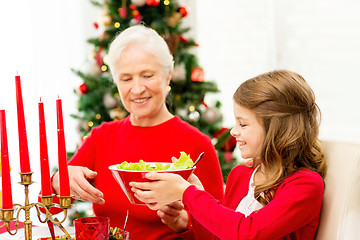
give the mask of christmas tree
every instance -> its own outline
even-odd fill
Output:
[[[174,68],[167,101],[169,111],[188,122],[213,139],[219,158],[225,181],[230,170],[235,163],[232,153],[236,143],[229,133],[228,129],[222,127],[222,117],[220,113],[221,103],[218,101],[211,106],[204,102],[204,98],[207,93],[217,93],[218,89],[215,83],[204,79],[204,70],[199,66],[196,56],[189,51],[198,44],[191,38],[186,38],[184,34],[191,29],[184,27],[181,20],[188,15],[186,7],[180,5],[174,0],[105,0],[104,3],[93,1],[91,2],[102,9],[98,21],[94,23],[94,27],[100,32],[100,36],[87,40],[93,47],[90,68],[85,71],[73,70],[84,82],[75,90],[79,97],[78,106],[78,113],[73,115],[79,122],[79,130],[82,136],[81,142],[89,133],[92,128],[104,122],[122,119],[128,115],[121,103],[117,89],[113,81],[106,62],[106,55],[110,44],[114,37],[122,30],[130,26],[141,23],[155,30],[165,39],[174,58]]]

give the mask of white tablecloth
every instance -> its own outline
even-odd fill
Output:
[[[51,237],[49,230],[47,227],[32,227],[32,240],[36,240],[43,237]],[[24,228],[22,228],[18,230],[17,234],[13,236],[8,233],[6,233],[0,234],[0,239],[3,240],[23,240],[25,239],[24,232]],[[58,227],[54,225],[55,235],[58,236],[65,235]],[[65,228],[71,236],[75,236],[75,231],[74,227],[65,227]]]

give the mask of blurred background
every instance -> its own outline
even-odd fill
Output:
[[[204,72],[205,79],[216,83],[220,93],[206,94],[204,101],[209,104],[221,103],[222,127],[231,128],[233,124],[232,100],[231,96],[240,83],[256,75],[275,69],[288,69],[299,73],[307,80],[314,91],[322,113],[320,135],[321,139],[334,139],[353,142],[360,142],[360,113],[358,105],[360,101],[360,78],[358,72],[360,65],[360,2],[353,0],[304,1],[286,0],[231,0],[227,1],[203,0],[176,1],[187,9],[187,16],[182,18],[184,26],[190,27],[190,31],[183,35],[187,38],[193,38],[198,46],[191,50]],[[79,131],[79,122],[69,115],[78,113],[79,96],[74,93],[84,81],[72,72],[71,68],[85,71],[89,69],[89,55],[93,50],[93,46],[87,43],[87,39],[101,36],[101,28],[94,27],[94,23],[100,22],[104,8],[95,7],[89,0],[64,1],[40,0],[29,1],[23,0],[2,1],[0,9],[0,106],[6,110],[9,152],[14,203],[23,203],[23,187],[19,185],[18,141],[14,76],[18,73],[21,77],[30,158],[34,184],[30,186],[31,201],[35,201],[40,190],[40,175],[37,103],[41,97],[44,102],[50,164],[52,169],[57,167],[57,148],[55,100],[62,97],[63,105],[66,145],[69,152],[74,151],[83,135]],[[240,154],[235,149],[235,157]]]

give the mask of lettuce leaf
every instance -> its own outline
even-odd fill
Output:
[[[173,165],[170,169],[171,170],[187,169],[191,167],[193,164],[193,162],[191,158],[190,159],[190,154],[188,155],[184,152],[182,150],[180,157]]]
[[[176,170],[186,169],[190,168],[193,164],[193,162],[189,155],[182,151],[179,159],[174,163],[172,167],[169,166],[171,166],[170,162],[169,164],[156,163],[155,166],[151,166],[150,164],[145,162],[146,161],[141,160],[137,163],[129,163],[125,161],[118,165],[117,168],[122,170],[143,171],[155,171]]]

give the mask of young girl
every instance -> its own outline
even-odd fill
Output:
[[[266,73],[248,80],[241,84],[233,96],[234,104],[234,114],[236,123],[231,133],[237,140],[243,159],[252,159],[234,168],[229,175],[224,200],[220,203],[208,193],[202,190],[201,184],[193,174],[189,179],[189,183],[177,175],[161,173],[148,173],[146,177],[155,181],[147,183],[130,183],[138,198],[148,204],[151,209],[157,209],[164,205],[177,200],[182,200],[185,206],[196,220],[214,234],[214,238],[227,239],[302,239],[306,240],[314,238],[319,222],[324,186],[323,180],[326,173],[326,165],[323,154],[318,143],[318,133],[319,129],[318,118],[320,113],[313,92],[302,76],[289,71],[281,70]]]

